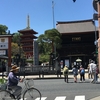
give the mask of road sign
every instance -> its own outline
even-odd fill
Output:
[[[0,50],[0,55],[6,55],[6,50]]]
[[[96,20],[98,20],[98,14],[96,13],[93,14],[93,19]]]

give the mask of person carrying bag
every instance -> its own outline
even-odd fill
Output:
[[[66,64],[63,69],[64,81],[68,83],[68,72],[69,74],[68,66]]]

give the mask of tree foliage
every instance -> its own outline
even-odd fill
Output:
[[[45,34],[46,39],[45,39],[47,43],[50,43],[52,47],[52,52],[54,52],[54,47],[55,45],[58,50],[61,46],[61,41],[62,43],[60,31],[59,33],[58,30],[54,29],[49,29],[51,30],[47,30],[46,29]]]
[[[20,41],[20,36],[21,34],[17,32],[16,33],[12,33],[14,34],[12,40],[12,46],[11,44],[12,48],[11,46],[12,50],[12,55],[15,56],[17,54],[21,54],[21,58],[22,57],[25,55],[21,44]]]
[[[39,60],[42,62],[46,62],[49,61],[49,55],[47,55],[41,54],[41,56]]]
[[[19,47],[17,43],[12,42],[11,45],[11,55],[13,56],[19,53]]]
[[[62,42],[61,38],[61,34],[57,31],[59,30],[53,29],[48,29],[50,30],[46,30],[44,34],[42,34],[39,36],[37,42],[38,40],[39,46],[39,54],[40,56],[39,57],[42,62],[46,61],[44,62],[49,61],[50,54],[53,53],[54,53],[54,49],[55,45],[57,50],[58,49],[61,47],[61,42]]]
[[[25,56],[24,55],[24,52],[21,46],[19,47],[17,43],[12,42],[11,45],[11,55],[14,56],[17,54],[20,54],[21,52],[21,57]]]
[[[51,48],[49,44],[49,42],[48,44],[45,40],[46,38],[44,34],[43,34],[39,36],[37,42],[38,40],[39,46],[39,53],[42,54],[47,54],[51,52],[50,48]]]
[[[0,33],[1,35],[6,34],[8,33],[6,32],[8,29],[9,28],[5,25],[1,25],[0,23]]]
[[[19,42],[20,37],[18,32],[14,33],[12,34],[14,34],[12,40],[13,42],[18,44]]]

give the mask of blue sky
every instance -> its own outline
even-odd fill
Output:
[[[19,30],[26,28],[27,24],[27,17],[28,13],[30,17],[30,27],[38,33],[37,37],[38,36],[41,34],[43,34],[45,30],[54,28],[53,27],[53,21],[52,4],[52,0],[0,0],[0,24],[6,25],[9,29],[11,33],[17,32]],[[93,17],[94,10],[92,4],[93,0],[76,0],[75,4],[73,1],[74,0],[54,0],[55,5],[54,6],[54,19],[55,27],[56,29],[56,25],[57,21],[68,21],[83,20],[92,19]]]

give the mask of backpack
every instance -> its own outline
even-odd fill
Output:
[[[83,74],[85,73],[85,70],[83,69],[82,68],[80,73]]]
[[[64,74],[68,74],[68,69],[66,69],[65,71],[64,69]]]

